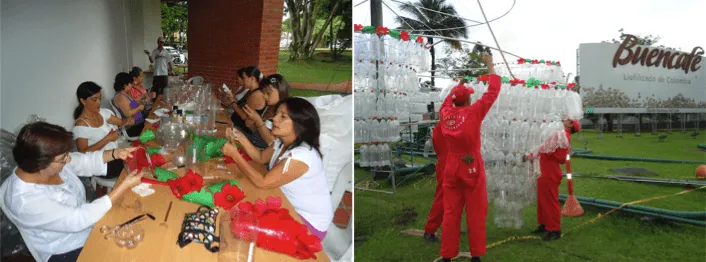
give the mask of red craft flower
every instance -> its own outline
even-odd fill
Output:
[[[218,206],[222,207],[226,209],[231,209],[235,204],[239,202],[245,198],[245,194],[238,186],[228,183],[222,186],[221,192],[215,193],[214,198],[214,203]]]
[[[389,29],[387,28],[388,27],[378,26],[376,30],[376,34],[379,35],[387,35],[389,33]]]
[[[184,184],[188,186],[189,190],[189,192],[198,191],[203,187],[203,178],[199,175],[191,170],[188,170],[186,175],[184,177],[178,178],[184,180]]]
[[[234,159],[228,156],[225,156],[224,159],[225,164],[235,164],[235,163]]]
[[[409,32],[404,31],[400,33],[400,39],[404,41],[409,41],[410,39],[410,37]]]
[[[483,75],[481,76],[476,80],[481,81],[489,81],[489,79],[488,75]]]
[[[132,142],[133,147],[140,147],[142,144],[140,140],[137,140]]]
[[[557,66],[561,66],[560,62],[558,60],[556,63]]]
[[[536,59],[532,61],[532,64],[539,64],[539,61]]]
[[[516,61],[518,61],[518,64],[524,64],[525,63],[525,59],[524,58],[520,58]]]
[[[151,156],[150,159],[154,167],[160,167],[166,163],[166,161],[162,155],[160,154],[155,154]]]
[[[422,42],[423,44],[423,37],[419,36],[417,36],[416,41],[416,42],[421,44]]]
[[[140,170],[143,168],[148,167],[150,166],[145,149],[141,147],[138,148],[138,149],[132,152],[133,157],[131,157],[125,160],[125,164],[127,164],[130,170]]]
[[[160,125],[159,123],[154,123],[150,125],[155,129],[158,129]]]
[[[167,180],[167,185],[168,184],[173,194],[179,199],[181,199],[183,195],[190,193],[189,188],[190,190],[189,185],[185,184],[184,181],[186,180],[178,179],[169,179],[171,180]]]
[[[551,65],[551,61],[546,61],[546,65],[549,65],[547,66]]]
[[[548,89],[549,87],[549,85],[547,84],[542,84],[541,87],[543,89]]]
[[[361,32],[363,28],[363,25],[359,24],[355,24],[354,27],[355,32]]]

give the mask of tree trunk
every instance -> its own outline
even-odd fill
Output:
[[[325,30],[321,29],[311,42],[311,45],[307,51],[307,58],[311,58],[322,37],[325,32]],[[341,5],[341,1],[336,1],[336,4],[333,6],[331,11],[322,28],[326,28],[330,23],[332,23],[333,18],[335,17],[339,10]],[[312,6],[312,10],[314,10],[313,8]],[[314,30],[312,27],[312,31]]]
[[[330,51],[332,59],[332,61],[335,61],[336,59],[335,54],[336,56],[335,51],[334,39],[333,28],[334,24],[332,23],[331,22],[329,29],[330,33],[329,31],[330,37],[329,36],[330,46]]]
[[[434,70],[436,69],[435,60],[435,53],[434,42],[433,38],[429,37],[428,40],[428,44],[432,47],[430,48],[431,58],[431,82],[432,88],[435,87],[435,77],[434,79],[435,74]]]

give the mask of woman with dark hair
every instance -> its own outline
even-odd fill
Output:
[[[72,147],[73,134],[62,127],[44,122],[36,122],[24,126],[18,134],[12,154],[18,166],[13,173],[0,187],[7,209],[7,216],[26,232],[24,241],[33,245],[42,261],[76,261],[95,223],[109,211],[117,199],[141,182],[142,173],[132,172],[107,195],[87,204],[85,189],[78,176],[106,175],[108,161],[130,158],[135,148],[100,150],[84,154],[80,153],[69,153]]]
[[[289,98],[276,105],[276,114],[273,120],[273,126],[272,133],[275,137],[274,143],[264,150],[259,150],[240,132],[233,128],[226,131],[227,135],[231,142],[225,144],[222,150],[225,155],[233,158],[240,169],[253,184],[259,188],[280,188],[300,216],[311,233],[322,239],[325,237],[327,229],[333,218],[333,213],[322,157],[319,148],[320,122],[317,112],[313,105],[301,98]],[[261,164],[268,162],[270,169],[264,174],[251,166],[236,149],[234,143],[239,143],[254,162]]]
[[[246,125],[247,116],[242,108],[246,105],[261,113],[264,112],[266,105],[266,99],[264,94],[260,89],[260,83],[264,76],[256,66],[250,66],[238,70],[238,80],[243,86],[249,90],[240,100],[235,100],[232,94],[228,93],[229,106],[232,107],[235,113],[231,115],[231,119],[235,127],[244,132],[249,133],[251,132]]]
[[[144,119],[141,112],[144,110],[144,105],[140,104],[137,100],[130,98],[130,91],[133,87],[133,78],[127,73],[121,72],[116,75],[114,85],[114,89],[116,93],[112,102],[114,106],[123,119],[130,118],[134,119],[134,125],[126,130],[129,137],[139,136],[144,128]]]
[[[243,108],[248,119],[246,121],[246,125],[252,133],[245,133],[246,137],[257,147],[263,149],[267,147],[275,138],[271,132],[272,127],[271,118],[274,114],[274,110],[268,110],[280,102],[286,100],[289,96],[289,90],[290,88],[285,78],[282,75],[274,74],[267,77],[261,81],[259,90],[261,90],[265,96],[266,102],[265,108],[261,113],[253,109],[246,105]]]
[[[77,87],[76,95],[79,103],[74,112],[75,125],[72,130],[78,151],[82,153],[92,152],[100,150],[109,150],[118,148],[117,140],[119,137],[116,130],[118,126],[123,126],[134,123],[134,119],[121,119],[115,116],[113,112],[108,109],[100,108],[102,98],[101,87],[93,82],[84,82]],[[123,168],[123,160],[116,160],[108,163],[108,169],[106,177],[110,179],[118,177]]]
[[[140,101],[146,97],[153,99],[157,97],[155,92],[148,92],[143,86],[143,70],[139,67],[136,66],[131,69],[129,73],[132,78],[133,82],[133,88],[129,91],[133,99]]]

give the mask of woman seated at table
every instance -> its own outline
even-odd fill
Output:
[[[234,159],[239,168],[256,187],[268,189],[280,188],[300,216],[311,233],[323,239],[332,220],[333,214],[322,158],[319,148],[320,122],[317,112],[313,105],[301,98],[289,98],[276,105],[276,114],[273,120],[273,126],[272,133],[275,137],[274,143],[263,151],[259,150],[234,127],[226,131],[231,142],[225,144],[222,150],[225,155]],[[240,143],[248,155],[257,163],[269,162],[270,170],[264,174],[249,164],[237,150],[233,143]]]
[[[274,116],[275,111],[273,107],[278,103],[285,100],[289,97],[289,85],[285,78],[281,75],[277,74],[273,74],[265,78],[260,84],[261,88],[266,100],[266,110],[260,113],[254,110],[247,105],[242,108],[248,118],[246,121],[246,125],[252,133],[245,133],[245,135],[257,148],[264,149],[276,138],[271,134],[272,124],[271,118]]]
[[[116,75],[114,85],[114,89],[116,93],[112,102],[119,112],[123,119],[130,118],[134,119],[134,125],[126,130],[129,137],[135,137],[140,135],[144,127],[144,119],[141,112],[144,110],[144,105],[141,104],[136,100],[130,97],[130,91],[133,87],[133,78],[127,73],[121,72]]]
[[[250,131],[247,127],[245,121],[247,120],[247,116],[242,108],[246,105],[260,112],[264,112],[266,105],[266,99],[264,94],[260,89],[260,82],[264,77],[257,67],[251,66],[249,67],[238,69],[238,80],[243,86],[249,90],[241,99],[236,101],[232,94],[228,93],[229,105],[235,112],[231,115],[231,119],[235,127],[244,132],[250,133]]]
[[[17,227],[27,232],[24,241],[35,248],[42,261],[76,261],[95,223],[109,211],[117,199],[140,183],[142,175],[135,172],[130,174],[108,194],[90,203],[86,203],[86,195],[83,183],[79,180],[79,176],[106,176],[108,162],[119,159],[123,160],[129,157],[134,148],[103,150],[86,153],[68,153],[72,148],[73,135],[62,127],[44,122],[36,122],[24,126],[18,134],[13,151],[13,156],[18,166],[1,187],[6,189],[3,196],[8,211],[6,215],[14,221]]]
[[[136,66],[131,69],[129,73],[133,80],[133,88],[130,92],[131,96],[135,99],[139,101],[143,98],[148,97],[152,99],[156,98],[156,92],[150,92],[143,87],[143,79],[144,77],[143,70],[139,67]]]
[[[92,152],[102,150],[110,150],[118,148],[117,140],[119,136],[117,132],[117,126],[123,126],[134,123],[134,119],[121,119],[115,116],[110,109],[100,108],[102,99],[101,87],[93,82],[84,82],[77,88],[76,95],[79,103],[74,112],[75,125],[72,130],[78,151],[82,153]],[[123,161],[119,159],[108,163],[107,173],[106,178],[111,179],[119,176],[123,168]]]

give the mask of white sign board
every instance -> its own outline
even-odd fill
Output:
[[[604,43],[597,43],[579,44],[579,66],[581,91],[584,107],[605,108],[706,108],[706,61],[703,57],[703,49],[698,47],[687,52],[634,45],[624,42],[622,44]]]

